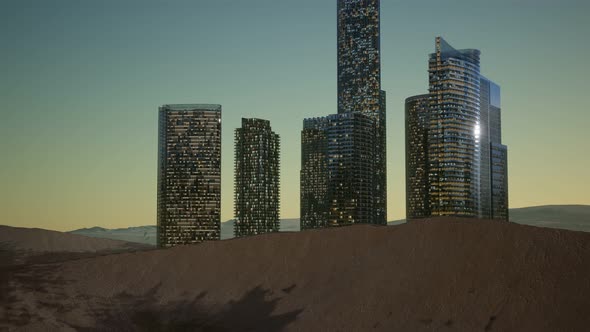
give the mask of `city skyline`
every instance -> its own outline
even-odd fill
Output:
[[[152,224],[155,219],[156,184],[156,106],[171,102],[219,103],[224,107],[222,186],[222,221],[232,219],[232,132],[242,116],[266,118],[283,138],[281,194],[285,202],[298,202],[300,143],[299,125],[304,117],[333,113],[336,107],[335,16],[336,1],[296,3],[261,1],[245,5],[235,1],[220,1],[214,4],[179,2],[167,10],[149,1],[137,11],[133,1],[122,4],[108,1],[84,5],[62,0],[50,7],[38,1],[3,3],[1,35],[11,42],[2,62],[3,76],[0,80],[3,95],[2,154],[10,157],[0,166],[3,186],[1,216],[5,224],[65,230],[96,225],[110,227]],[[423,92],[426,81],[424,63],[432,47],[432,38],[440,34],[457,44],[478,48],[484,53],[482,71],[503,86],[504,138],[510,145],[510,207],[550,204],[590,204],[584,184],[590,181],[585,169],[590,160],[572,148],[588,139],[583,124],[590,120],[582,99],[586,68],[579,54],[589,53],[583,38],[588,26],[580,7],[589,8],[585,2],[570,1],[558,4],[542,1],[511,4],[507,1],[482,5],[459,1],[446,7],[437,3],[404,4],[391,2],[382,4],[383,89],[388,91],[388,221],[405,216],[403,110],[405,97]],[[281,218],[298,217],[299,203],[284,205]],[[423,12],[424,5],[448,15],[444,23]],[[263,24],[245,18],[244,12],[269,19]],[[305,18],[306,23],[274,14],[286,12]],[[466,29],[473,24],[494,27],[487,29]],[[166,25],[155,23],[164,17]]]

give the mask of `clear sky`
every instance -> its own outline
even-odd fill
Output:
[[[282,140],[282,218],[299,217],[300,132],[303,118],[336,113],[336,0],[161,0],[0,0],[0,224],[63,230],[94,226],[117,227],[156,224],[157,107],[169,103],[214,103],[223,105],[222,221],[233,218],[233,130],[240,125],[241,117],[267,118]],[[579,0],[444,0],[382,1],[382,88],[387,91],[389,221],[405,217],[404,144],[404,98],[427,92],[427,57],[434,49],[434,38],[440,34],[456,48],[476,48],[482,50],[482,73],[502,86],[504,143],[509,147],[509,194],[511,207],[551,204],[590,204],[590,155],[588,151],[590,115],[588,103],[590,2]]]

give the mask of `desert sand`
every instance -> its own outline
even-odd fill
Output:
[[[439,219],[386,227],[361,225],[341,228],[290,233],[280,233],[187,246],[164,250],[149,250],[85,257],[48,264],[38,260],[14,263],[14,249],[6,246],[0,253],[0,330],[29,331],[584,331],[590,330],[590,234],[488,221]],[[61,240],[63,248],[75,249],[76,243],[68,244],[69,235]]]

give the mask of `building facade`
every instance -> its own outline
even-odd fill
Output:
[[[492,142],[491,146],[491,213],[489,219],[509,220],[508,189],[507,151],[507,147],[504,145]]]
[[[481,170],[480,193],[481,198],[480,213],[480,217],[484,218],[508,220],[508,193],[507,170],[507,147],[502,145],[501,128],[501,91],[499,86],[492,81],[482,76],[481,79],[481,117],[482,121],[481,132]]]
[[[436,51],[429,57],[430,110],[428,141],[429,185],[430,211],[433,216],[454,216],[479,217],[479,185],[480,153],[479,149],[480,121],[480,51],[472,49],[456,50],[440,37],[436,37]]]
[[[235,221],[234,226],[234,236],[239,237],[279,231],[280,187],[280,137],[272,131],[269,120],[249,119],[242,118],[242,127],[235,130],[234,210]]]
[[[301,229],[319,228],[329,226],[342,226],[357,223],[373,223],[374,217],[374,199],[371,188],[375,176],[371,171],[375,169],[374,148],[372,144],[375,139],[375,121],[364,113],[353,113],[336,114],[325,117],[305,119],[302,134],[302,169],[301,202]]]
[[[374,198],[372,223],[379,224],[387,224],[387,181],[386,142],[386,94],[381,89],[380,0],[338,0],[337,9],[337,35],[338,61],[337,65],[338,81],[338,113],[361,112],[372,117],[376,124],[376,131],[374,147],[375,151],[374,155],[375,161],[374,178],[371,193]]]
[[[456,50],[439,36],[436,40],[436,52],[429,56],[429,94],[412,97],[406,100],[406,207],[408,220],[437,216],[456,216],[508,220],[507,147],[501,144],[501,122],[500,87],[479,74],[479,50]]]
[[[198,243],[203,241],[220,239],[221,181],[221,105],[178,104],[176,105],[165,105],[159,108],[158,178],[157,207],[157,245],[161,248]]]
[[[380,0],[338,0],[337,9],[337,31],[338,113],[324,117],[305,119],[302,134],[301,197],[301,229],[346,225],[355,223],[386,224],[387,220],[386,151],[385,105],[387,96],[381,89],[380,35]]]
[[[429,110],[429,94],[410,97],[406,99],[405,106],[405,126],[406,148],[406,220],[430,217],[428,183],[428,142]]]

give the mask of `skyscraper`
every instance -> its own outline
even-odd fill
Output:
[[[337,38],[338,50],[338,114],[304,120],[302,135],[301,206],[301,229],[359,223],[386,224],[387,216],[385,101],[385,92],[381,90],[380,37],[380,0],[338,0],[337,7],[338,34]]]
[[[279,177],[280,143],[279,135],[275,134],[271,129],[270,122],[266,120],[242,118],[242,127],[235,130],[235,172],[234,203],[235,213],[234,233],[236,237],[260,234],[279,231]]]
[[[406,99],[405,108],[405,125],[406,147],[406,220],[429,217],[430,215],[428,171],[428,148],[429,104],[429,94],[410,97]]]
[[[485,179],[481,184],[481,190],[488,200],[486,203],[489,208],[482,211],[482,217],[487,218],[504,220],[508,220],[508,202],[507,147],[502,144],[501,115],[501,90],[499,86],[492,81],[482,76],[481,79],[481,98],[482,119],[486,120],[487,128],[482,128],[482,133],[488,136],[486,141],[482,140],[482,150],[486,149],[489,152],[484,156],[482,153],[482,162],[488,165],[484,168],[482,165],[482,172],[487,171]]]
[[[370,116],[356,112],[337,114],[319,118],[305,119],[302,134],[302,146],[301,225],[302,229],[316,228],[328,226],[341,226],[356,223],[374,223],[374,197],[372,193],[372,186],[374,179],[375,160],[373,156],[375,136],[375,122]]]
[[[456,50],[439,36],[436,40],[436,52],[429,56],[429,71],[430,93],[406,99],[406,203],[408,220],[434,216],[457,216],[502,219],[508,220],[507,147],[501,144],[500,103],[500,87],[479,74],[479,50]]]
[[[381,89],[380,0],[338,0],[337,11],[338,79],[338,113],[361,112],[371,116],[376,122],[376,133],[374,147],[375,168],[373,174],[375,178],[370,190],[374,200],[372,223],[381,224],[387,224],[387,198],[386,125],[386,94]]]
[[[198,243],[203,241],[220,239],[221,175],[221,105],[178,104],[159,107],[158,179],[157,210],[157,247],[171,247],[177,245]]]
[[[499,219],[508,220],[508,194],[507,171],[507,147],[502,145],[501,130],[501,96],[500,87],[490,80],[482,76],[481,79],[481,136],[481,169],[480,194],[481,198],[480,215],[483,218]]]
[[[480,129],[480,51],[472,49],[456,50],[440,37],[436,37],[436,52],[431,54],[429,59],[430,109],[428,136],[428,148],[430,213],[435,216],[456,216],[479,217],[479,173],[480,153],[479,149]]]

